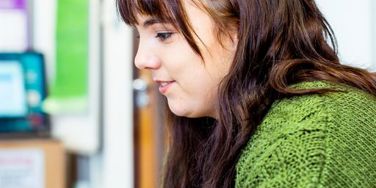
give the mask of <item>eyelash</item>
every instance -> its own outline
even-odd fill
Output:
[[[172,34],[175,34],[172,32],[159,32],[161,33],[157,33],[155,37],[162,41],[164,41],[171,37]]]

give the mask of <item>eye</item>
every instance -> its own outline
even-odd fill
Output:
[[[156,34],[156,38],[157,38],[162,41],[164,41],[171,37],[171,35],[174,33],[172,32],[160,32]]]

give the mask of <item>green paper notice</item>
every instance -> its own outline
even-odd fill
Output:
[[[89,4],[88,0],[58,0],[57,9],[56,57],[56,77],[51,89],[50,97],[46,102],[46,110],[52,113],[59,112],[72,112],[84,110],[86,107],[88,87],[88,60],[89,18]]]

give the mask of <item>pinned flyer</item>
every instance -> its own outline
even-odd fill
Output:
[[[45,158],[43,150],[35,149],[0,149],[0,188],[45,188],[44,181],[45,171],[44,158]]]

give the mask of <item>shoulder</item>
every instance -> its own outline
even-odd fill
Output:
[[[312,129],[328,131],[332,129],[337,129],[341,126],[346,130],[351,127],[353,123],[360,123],[370,125],[369,129],[376,128],[376,97],[370,94],[355,88],[346,85],[342,85],[319,81],[314,82],[306,82],[291,86],[298,89],[306,89],[329,88],[339,90],[334,92],[330,92],[325,94],[313,94],[298,96],[296,96],[275,101],[256,132],[256,137],[265,131],[271,131],[277,134],[288,134],[295,131]],[[368,127],[362,126],[356,126],[361,129],[365,129]],[[361,121],[365,119],[368,121]]]
[[[343,124],[347,123],[343,120],[356,120],[362,117],[373,119],[375,119],[376,111],[376,97],[370,94],[355,88],[345,85],[335,84],[327,82],[318,81],[314,82],[306,82],[291,86],[298,89],[306,89],[329,88],[338,90],[339,91],[322,94],[314,94],[299,96],[283,99],[274,103],[264,121],[272,121],[275,119],[283,118],[284,121],[294,122],[298,122],[305,119],[314,120],[322,120],[324,119],[336,123]],[[294,126],[293,126],[293,128],[299,128]]]
[[[275,102],[259,127],[248,143],[238,161],[236,183],[238,187],[250,186],[254,187],[263,185],[280,187],[311,186],[325,185],[329,186],[342,185],[355,186],[357,182],[361,182],[366,187],[372,183],[376,183],[376,163],[373,159],[376,148],[376,97],[351,87],[322,82],[311,82],[293,86],[299,88],[339,88],[343,92],[333,92],[322,95],[317,94],[292,97]],[[351,173],[356,175],[350,178]],[[371,176],[366,174],[372,172]]]

